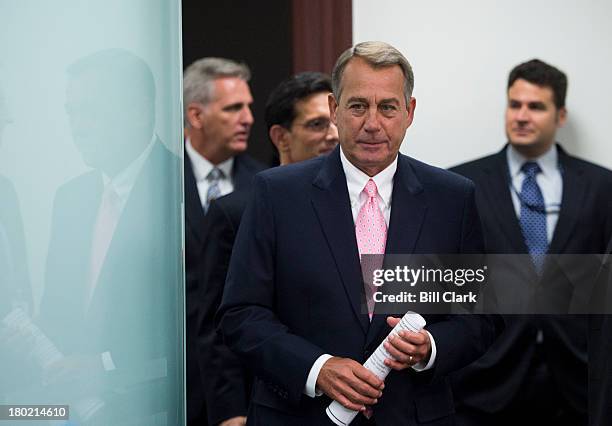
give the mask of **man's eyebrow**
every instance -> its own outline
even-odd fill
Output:
[[[228,109],[241,108],[247,103],[243,102],[234,102],[236,103],[229,104],[222,107],[222,109]]]
[[[392,103],[399,104],[400,102],[398,98],[392,97],[394,98],[387,98],[383,99],[378,103],[381,104],[385,104]]]
[[[359,102],[366,103],[368,102],[366,98],[360,97],[352,97],[346,100],[347,103],[354,102]]]

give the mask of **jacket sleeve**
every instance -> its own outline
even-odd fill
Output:
[[[217,317],[218,325],[226,343],[258,377],[271,386],[280,395],[295,404],[300,400],[310,369],[316,360],[324,351],[303,338],[293,334],[279,319],[274,311],[277,297],[275,272],[276,260],[276,241],[283,236],[276,235],[273,196],[283,196],[279,194],[272,195],[264,175],[257,175],[254,182],[254,188],[250,202],[243,216],[230,262],[225,291]]]

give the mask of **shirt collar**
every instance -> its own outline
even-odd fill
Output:
[[[366,184],[370,178],[374,181],[377,187],[379,196],[383,202],[385,207],[389,207],[391,202],[391,198],[393,187],[393,180],[397,167],[398,157],[386,168],[373,177],[369,176],[360,170],[347,159],[343,152],[342,148],[340,148],[340,157],[346,178],[348,191],[351,201],[357,201]]]
[[[185,142],[185,148],[191,162],[196,182],[200,182],[204,181],[212,169],[215,167],[212,163],[199,153],[193,147],[188,137]],[[232,157],[227,160],[217,165],[215,166],[218,168],[222,171],[225,179],[231,179],[231,174],[233,167],[234,157]]]
[[[512,145],[508,145],[508,149],[506,151],[506,155],[510,173],[513,178],[521,173],[521,168],[524,163],[528,161],[537,162],[545,176],[550,176],[558,170],[558,153],[556,144],[553,144],[550,149],[540,156],[532,159],[528,159],[518,152]]]
[[[156,137],[154,134],[151,140],[145,150],[125,169],[112,178],[103,173],[103,179],[104,187],[106,188],[110,185],[121,200],[127,197],[132,189],[145,162],[149,156],[153,148]]]

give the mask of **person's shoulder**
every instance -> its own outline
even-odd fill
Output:
[[[581,172],[589,177],[601,179],[607,181],[612,181],[612,170],[584,159],[567,154],[565,151],[560,150],[560,160],[562,167],[571,167]]]
[[[92,170],[76,176],[70,179],[61,185],[57,190],[57,195],[70,194],[75,192],[88,191],[93,187],[102,185],[102,178],[100,172],[96,170]]]
[[[268,169],[257,174],[257,177],[275,184],[280,184],[285,183],[290,184],[310,182],[319,172],[323,164],[328,158],[328,156],[321,156],[300,162],[272,168]]]
[[[207,213],[207,220],[211,223],[220,221],[220,218],[226,218],[235,223],[239,222],[240,218],[246,207],[251,196],[251,190],[238,190],[213,200]]]
[[[411,167],[420,183],[425,187],[432,187],[438,190],[447,189],[451,191],[464,189],[468,187],[474,186],[471,180],[461,175],[423,162],[410,157],[401,155],[399,160]]]
[[[245,153],[246,154],[240,154],[235,157],[235,160],[239,167],[243,168],[248,171],[254,174],[260,171],[267,169],[266,165]]]
[[[181,162],[181,158],[168,148],[160,139],[156,139],[149,155],[145,163],[153,166],[153,167],[176,168],[180,167]],[[159,175],[162,175],[161,171]]]
[[[450,167],[448,170],[454,173],[470,178],[472,178],[478,175],[484,171],[490,169],[499,158],[500,153],[499,152],[472,160]]]
[[[87,203],[94,203],[97,197],[101,194],[103,185],[102,176],[98,170],[92,170],[76,176],[75,176],[59,186],[55,192],[53,204],[53,211],[59,211],[65,209],[73,209],[82,206]]]

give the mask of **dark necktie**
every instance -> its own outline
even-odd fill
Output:
[[[520,224],[524,239],[535,266],[538,273],[541,273],[545,255],[548,249],[546,212],[544,200],[542,193],[536,179],[536,175],[542,171],[536,162],[525,162],[521,168],[522,172],[526,175],[522,184],[520,196],[521,201]]]

